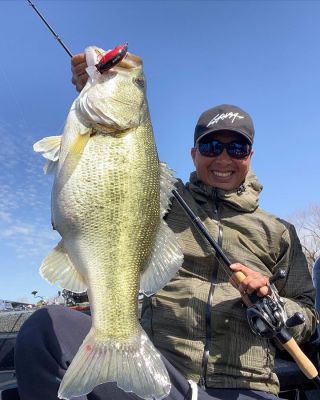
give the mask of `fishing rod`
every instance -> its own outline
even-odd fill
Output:
[[[287,319],[284,310],[284,304],[274,284],[276,280],[281,279],[285,277],[285,272],[280,270],[269,280],[272,293],[272,295],[259,298],[256,293],[248,294],[242,296],[244,302],[247,306],[247,317],[251,330],[256,334],[268,339],[275,338],[279,340],[284,348],[288,351],[306,377],[314,382],[317,387],[320,387],[320,378],[317,370],[313,364],[302,351],[287,329],[289,327],[295,326],[305,321],[303,315],[299,313],[295,313],[291,318]],[[194,213],[177,191],[173,189],[172,193],[180,205],[189,217],[202,236],[209,242],[216,252],[219,262],[230,276],[230,268],[231,262],[218,244],[213,238],[200,219]],[[122,60],[127,53],[128,46],[127,42],[104,54],[96,66],[98,71],[101,73],[111,68]],[[74,57],[68,49],[56,33],[30,0],[27,0],[70,57]],[[234,272],[231,279],[238,285],[247,277],[241,272]]]
[[[55,38],[60,44],[71,58],[74,56],[64,43],[59,36],[53,29],[43,16],[32,2],[31,0],[27,0],[30,5],[35,11],[42,20],[53,35]]]
[[[115,66],[117,64],[126,56],[128,48],[128,44],[127,43],[120,45],[113,49],[107,52],[100,58],[99,62],[95,65],[97,69],[101,74]],[[59,43],[71,58],[74,56],[71,52],[51,26],[37,8],[32,2],[31,0],[27,0],[30,5],[35,11]]]
[[[247,319],[250,327],[253,333],[267,339],[277,339],[293,358],[301,370],[307,378],[313,381],[316,387],[320,388],[320,379],[317,369],[309,359],[302,351],[290,333],[287,328],[295,326],[304,322],[304,318],[303,314],[298,312],[288,319],[284,310],[284,302],[280,296],[274,284],[277,280],[285,278],[286,274],[285,270],[279,269],[269,280],[271,290],[271,294],[263,297],[258,297],[256,293],[242,295],[242,298],[247,307]],[[200,219],[191,209],[175,188],[172,192],[179,204],[188,216],[200,234],[206,239],[216,252],[219,262],[229,277],[231,262],[217,242],[214,239]],[[239,271],[232,274],[231,279],[238,285],[247,277]]]

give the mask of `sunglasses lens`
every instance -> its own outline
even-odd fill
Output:
[[[200,153],[205,156],[210,157],[212,157],[220,155],[223,151],[223,147],[222,143],[216,140],[213,140],[209,142],[202,142],[198,143],[198,148]]]
[[[201,155],[208,157],[214,157],[219,156],[223,151],[225,147],[230,157],[238,159],[244,159],[249,155],[251,151],[251,147],[249,143],[238,141],[240,142],[223,143],[217,140],[213,140],[206,142],[198,142],[197,147]]]
[[[241,159],[245,158],[249,155],[251,150],[251,146],[247,143],[243,142],[233,142],[228,144],[227,151],[230,156],[234,158]]]

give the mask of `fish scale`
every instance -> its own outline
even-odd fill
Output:
[[[65,246],[71,260],[82,270],[86,270],[88,275],[88,285],[97,288],[91,295],[93,326],[99,326],[100,338],[104,326],[106,337],[111,335],[115,338],[129,337],[132,330],[132,320],[137,324],[135,316],[136,301],[126,302],[131,307],[125,307],[123,297],[129,299],[136,298],[140,269],[151,249],[159,219],[159,172],[151,165],[157,162],[156,148],[145,151],[145,161],[140,151],[135,170],[128,175],[127,167],[130,163],[122,158],[135,151],[135,146],[147,133],[142,126],[133,134],[133,139],[127,140],[127,136],[119,138],[105,135],[96,135],[90,138],[78,167],[58,196],[53,196],[54,219],[57,230],[67,240],[70,229],[67,221],[72,220],[72,226],[79,226],[81,237],[74,250],[74,243]],[[87,256],[78,260],[78,248],[82,249],[89,245]],[[148,179],[142,190],[137,192],[136,188],[148,173]],[[114,280],[112,295],[107,283]],[[105,302],[95,301],[95,297],[104,298]],[[82,176],[91,182],[82,184]],[[96,168],[91,167],[93,154]],[[104,171],[103,177],[96,171]],[[117,161],[120,152],[121,162]],[[91,238],[88,245],[86,238]],[[106,263],[111,268],[105,268]],[[121,323],[117,320],[120,315]]]
[[[64,376],[57,395],[63,399],[86,394],[103,382],[116,381],[119,388],[134,393],[146,400],[161,399],[167,396],[170,390],[170,379],[159,354],[138,322],[138,290],[150,295],[165,285],[175,274],[182,264],[183,256],[176,238],[163,219],[170,203],[171,191],[175,182],[172,171],[159,162],[147,105],[143,72],[141,62],[133,59],[132,67],[125,69],[116,67],[100,75],[95,68],[87,84],[71,107],[62,137],[44,138],[34,145],[35,151],[41,152],[49,161],[44,171],[55,173],[52,195],[52,223],[63,239],[44,260],[40,269],[41,275],[51,283],[57,282],[63,287],[74,292],[88,291],[92,318],[92,326]],[[95,48],[88,48],[88,60],[94,60],[94,55],[102,53]]]

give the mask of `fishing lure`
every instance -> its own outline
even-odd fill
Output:
[[[109,70],[121,61],[126,55],[128,50],[128,44],[126,43],[121,45],[120,45],[104,54],[100,60],[98,64],[95,65],[97,69],[101,74]]]

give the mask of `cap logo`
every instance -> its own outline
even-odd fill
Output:
[[[210,120],[211,121],[207,124],[207,128],[208,127],[215,124],[219,122],[219,120],[223,120],[228,118],[230,119],[232,123],[237,119],[242,119],[245,117],[240,115],[239,114],[238,112],[234,113],[232,112],[228,112],[230,113],[226,113],[218,114]]]

